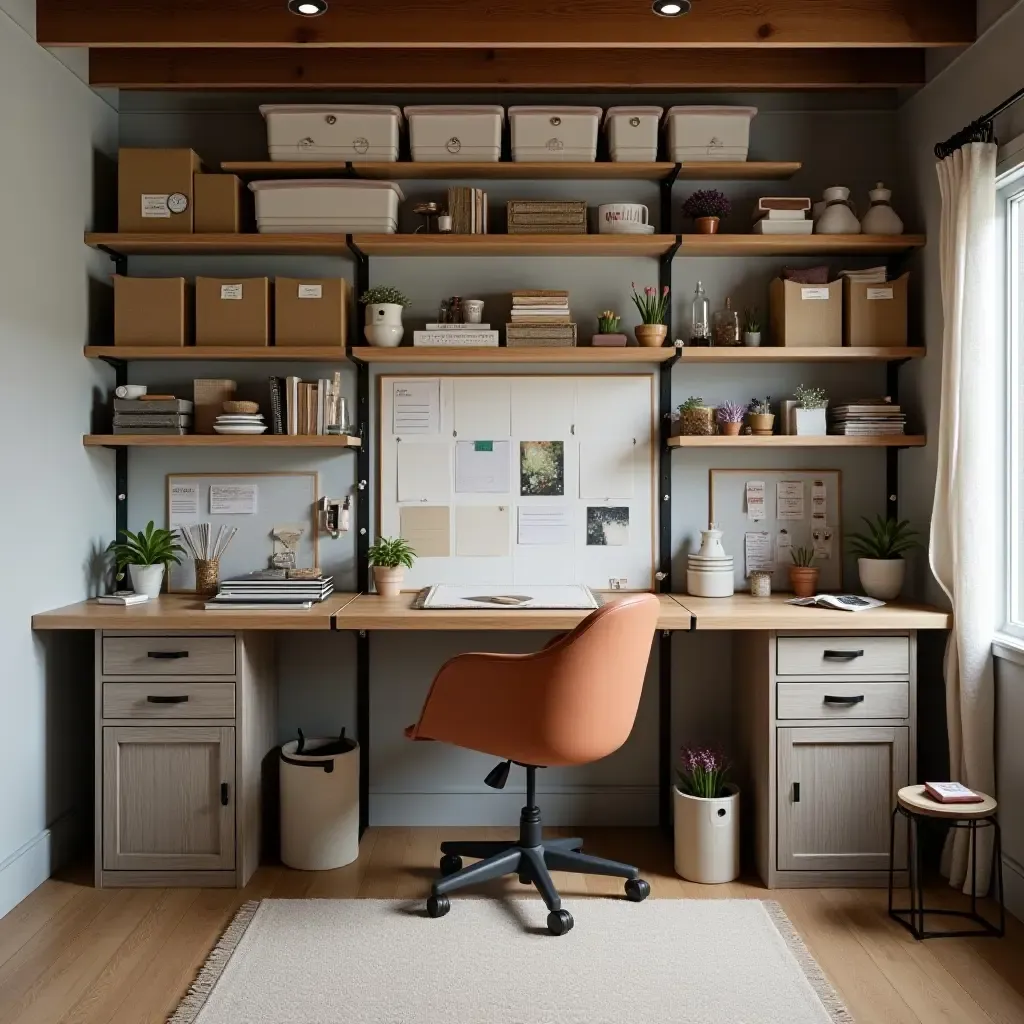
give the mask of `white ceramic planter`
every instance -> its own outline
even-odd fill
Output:
[[[395,347],[399,345],[404,335],[404,327],[402,323],[403,305],[395,303],[383,303],[381,304],[367,304],[365,312],[365,336],[370,345],[381,347]]]
[[[802,409],[797,407],[794,411],[795,434],[809,436],[823,436],[827,434],[826,413],[826,408],[808,409]]]
[[[404,568],[400,567],[394,568],[388,568],[373,566],[373,572],[374,586],[379,596],[386,597],[395,597],[399,595],[404,578]]]
[[[739,877],[740,867],[739,788],[733,784],[728,784],[726,797],[710,799],[691,796],[673,786],[675,869],[680,876],[690,881],[708,884],[726,883]]]
[[[745,331],[743,334],[743,345],[749,347],[756,347],[761,345],[761,332],[755,332]]]
[[[897,598],[904,584],[906,562],[901,558],[893,559],[880,559],[858,558],[858,567],[861,586],[868,596],[881,600],[891,600]]]
[[[132,564],[128,567],[133,590],[137,593],[144,594],[150,598],[155,598],[159,596],[161,590],[166,567],[162,564],[154,565],[140,565]]]

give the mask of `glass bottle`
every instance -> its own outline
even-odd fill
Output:
[[[712,345],[717,346],[735,346],[741,344],[740,327],[738,311],[733,310],[731,304],[731,297],[726,297],[724,309],[716,311],[713,320],[713,336]]]
[[[691,321],[690,344],[694,346],[707,346],[711,345],[710,305],[703,288],[702,282],[698,281],[692,302],[691,311]]]

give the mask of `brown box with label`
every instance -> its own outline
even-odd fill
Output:
[[[195,284],[196,302],[196,346],[233,346],[256,347],[269,345],[270,301],[269,278],[214,278],[198,277]]]
[[[194,177],[202,171],[202,164],[196,153],[190,149],[127,148],[119,150],[118,171],[118,231],[123,232],[168,233],[192,233],[194,224]]]
[[[844,284],[844,312],[845,344],[851,346],[882,347],[902,347],[908,344],[907,307],[908,273],[884,284],[869,284],[846,280]]]
[[[770,288],[770,321],[772,342],[776,345],[791,347],[840,347],[843,341],[843,307],[842,280],[823,285],[804,284],[779,278],[772,281]]]
[[[183,346],[189,343],[191,322],[191,290],[185,278],[141,278],[116,275],[113,279],[114,289],[114,344],[136,346]]]
[[[241,181],[235,174],[195,174],[194,181],[194,232],[199,233],[239,233],[242,229],[242,192]]]
[[[338,347],[346,344],[350,295],[349,284],[346,279],[295,279],[278,277],[275,282],[275,343],[277,347],[298,346]]]

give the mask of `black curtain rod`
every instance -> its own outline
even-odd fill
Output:
[[[972,142],[995,142],[993,122],[996,117],[1024,97],[1024,87],[1004,101],[991,111],[967,125],[944,142],[936,144],[934,151],[937,159],[944,159],[963,146]]]

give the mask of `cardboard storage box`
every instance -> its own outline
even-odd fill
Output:
[[[845,280],[844,285],[844,315],[845,343],[850,346],[891,347],[906,347],[908,338],[907,315],[907,293],[909,273],[884,284],[869,284]]]
[[[295,279],[278,277],[275,282],[275,344],[280,347],[295,346],[344,346],[347,341],[347,326],[350,297],[349,285],[347,279]]]
[[[843,316],[842,281],[838,280],[826,285],[809,285],[778,278],[772,281],[770,288],[770,323],[772,343],[779,346],[800,347],[826,347],[841,346],[843,339]]]
[[[239,233],[242,229],[242,183],[235,174],[197,174],[194,178],[194,232],[199,233]]]
[[[257,347],[269,345],[269,317],[270,305],[269,282],[267,278],[236,278],[230,279],[197,277],[196,282],[196,345]]]
[[[123,232],[168,233],[192,233],[194,221],[194,176],[201,172],[202,164],[196,153],[190,149],[128,148],[119,150],[118,173],[118,231]]]
[[[191,332],[190,289],[185,278],[141,278],[116,275],[113,279],[114,287],[114,344],[138,346],[183,346],[188,344]]]

